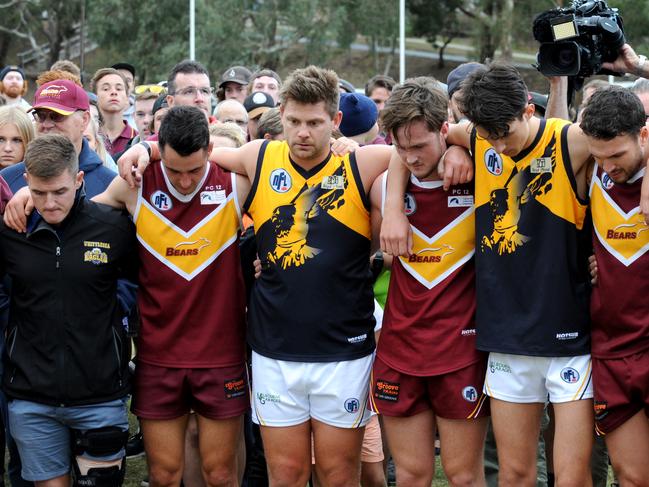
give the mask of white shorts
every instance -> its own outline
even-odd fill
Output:
[[[373,361],[373,354],[356,360],[318,363],[310,362],[295,362],[270,359],[252,351],[252,418],[254,422],[263,426],[291,426],[303,423],[312,418],[328,425],[344,428],[355,428],[364,426],[370,420],[370,412],[367,406],[369,379]]]
[[[592,373],[591,354],[571,357],[538,357],[497,353],[491,352],[489,356],[488,365],[484,385],[484,391],[488,396],[505,401],[519,403],[545,403],[548,399],[552,403],[560,403],[593,398],[593,390],[591,377]]]

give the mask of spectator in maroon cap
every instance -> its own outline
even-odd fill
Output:
[[[91,197],[102,192],[117,174],[104,166],[102,161],[99,157],[90,147],[87,140],[82,136],[90,120],[88,95],[82,87],[69,80],[57,80],[42,84],[36,92],[32,112],[36,121],[36,131],[38,135],[49,134],[61,134],[71,141],[79,157],[79,167],[84,173],[86,193]],[[4,169],[0,173],[15,192],[26,184],[23,176],[25,169],[23,162]]]

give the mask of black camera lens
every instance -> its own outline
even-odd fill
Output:
[[[570,47],[572,46],[563,46],[555,52],[553,57],[552,62],[557,68],[562,69],[569,69],[577,60],[576,51]]]
[[[567,42],[545,43],[541,45],[538,57],[540,71],[547,76],[573,76],[578,74],[581,66],[580,51],[578,43],[569,41]]]

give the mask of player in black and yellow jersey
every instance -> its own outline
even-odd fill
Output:
[[[500,485],[531,486],[536,484],[536,449],[541,414],[546,399],[553,403],[557,427],[554,445],[554,468],[557,485],[591,485],[589,465],[593,422],[589,321],[586,264],[580,262],[579,235],[583,225],[586,208],[586,170],[590,155],[586,139],[579,126],[555,119],[541,120],[535,117],[526,86],[515,68],[500,63],[476,71],[464,81],[459,102],[462,110],[473,125],[464,124],[451,127],[447,141],[472,149],[476,179],[476,240],[477,348],[490,352],[484,391],[491,397],[492,419],[498,448]],[[386,206],[385,220],[391,219],[381,244],[384,250],[404,252],[403,238],[392,238],[407,233],[397,193]]]

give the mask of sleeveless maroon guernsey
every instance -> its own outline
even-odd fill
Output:
[[[443,190],[441,181],[420,181],[412,176],[406,191],[406,210],[413,232],[413,256],[394,259],[382,328],[377,353],[381,360],[394,369],[410,375],[421,376],[437,375],[461,369],[484,358],[475,348],[475,270],[474,266],[475,236],[474,201],[473,184],[454,186],[448,191]]]
[[[183,195],[176,191],[167,178],[161,163],[150,164],[144,173],[134,216],[141,260],[138,300],[141,316],[141,326],[138,344],[138,357],[142,362],[165,367],[192,368],[221,367],[244,362],[245,297],[238,245],[240,222],[234,175],[225,172],[213,163],[209,163],[205,176],[192,194]]]
[[[620,358],[649,348],[649,302],[647,298],[649,287],[649,229],[639,211],[639,204],[644,168],[627,182],[620,184],[615,184],[604,171],[597,166],[591,181],[590,202],[593,220],[593,245],[598,267],[598,285],[594,286],[591,298],[592,344],[592,356],[598,358]]]

